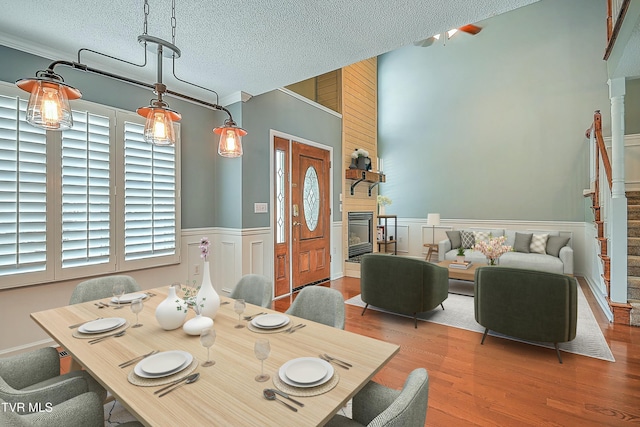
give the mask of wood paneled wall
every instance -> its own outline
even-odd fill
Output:
[[[321,75],[316,78],[316,101],[320,104],[341,114],[342,102],[342,89],[341,85],[342,73],[341,68]]]
[[[351,162],[351,153],[358,148],[367,150],[372,160],[372,170],[376,170],[377,144],[377,58],[372,58],[351,65],[342,69],[342,141],[343,169],[347,170]],[[343,172],[343,217],[343,254],[348,257],[348,238],[347,213],[355,211],[373,211],[375,216],[377,212],[376,197],[378,193],[377,186],[372,192],[372,196],[368,195],[368,183],[364,182],[355,187],[355,191],[353,197],[350,192],[352,180],[346,180]],[[353,277],[359,277],[359,265],[351,263],[345,263],[345,275]],[[378,246],[374,244],[374,252]]]

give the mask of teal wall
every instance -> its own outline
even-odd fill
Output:
[[[278,90],[253,98],[245,104],[239,102],[228,107],[238,125],[243,127],[250,133],[243,138],[244,156],[238,159],[221,158],[217,153],[218,136],[212,133],[212,129],[222,124],[227,114],[168,97],[171,108],[181,113],[182,197],[182,228],[226,227],[231,228],[264,227],[269,226],[269,215],[253,213],[253,202],[269,202],[269,129],[274,129],[334,147],[334,164],[341,164],[341,119],[311,106]],[[104,77],[61,66],[55,70],[64,76],[66,82],[80,89],[85,100],[129,111],[135,111],[138,107],[147,105],[153,96],[151,91]],[[52,61],[0,45],[0,81],[12,83],[21,78],[34,76],[37,70],[45,69]],[[334,175],[335,198],[337,199],[340,186],[339,168],[335,168]],[[340,212],[333,216],[339,220]],[[340,205],[334,202],[334,209]]]
[[[629,80],[627,80],[625,86],[626,91],[625,98],[625,134],[640,134],[640,78]],[[608,108],[602,110],[603,115],[608,112]]]
[[[242,191],[242,228],[269,227],[269,215],[253,213],[253,202],[269,202],[270,181],[269,132],[273,130],[281,132],[328,146],[333,147],[333,220],[338,221],[342,218],[339,209],[339,194],[341,190],[341,156],[341,118],[317,108],[281,91],[277,90],[252,98],[242,106],[242,124],[249,134],[243,138],[244,155],[242,159],[243,180]]]
[[[588,188],[588,155],[584,132],[592,120],[594,110],[608,111],[609,105],[606,67],[604,63],[606,2],[598,0],[542,0],[531,5],[480,22],[483,31],[474,37],[460,33],[443,46],[441,42],[425,48],[410,46],[382,55],[378,61],[378,135],[379,153],[383,158],[387,183],[381,185],[381,192],[394,200],[387,212],[406,217],[425,218],[428,212],[439,212],[443,218],[513,220],[585,221],[583,189]],[[603,114],[604,132],[610,134],[610,117]]]

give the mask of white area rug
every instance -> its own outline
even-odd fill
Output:
[[[573,341],[559,344],[559,350],[609,361],[616,362],[607,343],[580,287],[578,287],[578,319],[576,337]],[[445,311],[439,307],[431,311],[417,316],[419,320],[427,321],[480,333],[484,333],[485,328],[480,325],[475,321],[473,297],[449,293],[448,297],[443,303]],[[554,349],[553,343],[541,343],[526,341],[510,337],[490,331],[489,335],[528,343]],[[350,305],[364,307],[365,303],[361,299],[359,294],[345,302]],[[368,309],[373,309],[378,311],[391,313],[385,310],[369,305]],[[413,317],[395,313],[391,314],[412,318]],[[473,286],[471,286],[471,294],[473,291]]]

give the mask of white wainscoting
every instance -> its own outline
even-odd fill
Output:
[[[624,135],[625,182],[625,191],[640,191],[640,134]],[[611,138],[607,136],[604,140],[610,157],[611,159]]]

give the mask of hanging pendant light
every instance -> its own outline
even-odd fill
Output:
[[[65,84],[63,78],[49,69],[37,71],[35,78],[18,80],[16,84],[18,87],[30,93],[27,109],[26,121],[36,127],[51,130],[65,130],[71,128],[73,124],[71,108],[68,101],[81,98],[81,92],[73,87]]]
[[[181,114],[173,110],[169,109],[169,105],[161,99],[166,90],[166,86],[161,83],[155,83],[154,93],[158,95],[158,99],[152,100],[149,106],[145,107],[141,107],[136,110],[137,114],[146,118],[146,120],[143,134],[145,142],[163,146],[171,145],[175,145],[175,135],[173,123],[181,120]]]
[[[224,157],[233,158],[242,156],[243,152],[241,138],[247,134],[247,131],[241,128],[237,127],[236,123],[231,119],[227,119],[222,127],[213,128],[213,133],[220,135],[218,154]]]

